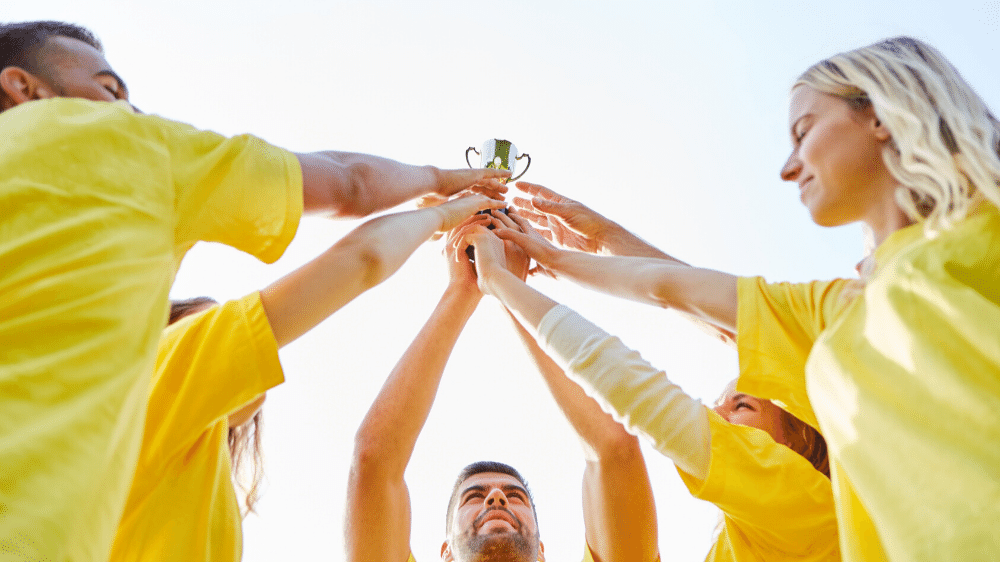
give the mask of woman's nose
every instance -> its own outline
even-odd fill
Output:
[[[793,152],[789,157],[780,172],[781,179],[785,181],[795,181],[801,172],[802,168],[801,162],[795,153]]]

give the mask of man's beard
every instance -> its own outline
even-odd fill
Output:
[[[480,535],[476,533],[482,521],[492,510],[483,511],[467,532],[455,537],[452,541],[452,546],[457,562],[533,562],[537,560],[538,548],[538,536],[528,537],[521,533],[525,526],[516,515],[506,509],[500,508],[513,517],[517,523],[517,531]]]

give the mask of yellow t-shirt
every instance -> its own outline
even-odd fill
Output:
[[[164,330],[159,346],[139,460],[110,558],[111,562],[172,560],[224,562],[241,560],[242,550],[241,516],[231,476],[227,415],[284,380],[276,342],[257,292],[237,301],[232,301],[178,321]]]
[[[723,525],[706,559],[711,562],[760,561],[840,561],[834,500],[830,479],[814,468],[810,462],[787,447],[776,442],[763,430],[729,423],[709,409],[711,435],[711,457],[708,475],[703,481],[678,470],[682,479],[694,497],[717,504],[723,514]]]
[[[294,234],[302,208],[301,170],[294,155],[249,136],[227,138],[151,115],[136,115],[128,105],[62,98],[25,103],[0,114],[0,324],[0,558],[70,561],[106,560],[130,484],[141,440],[149,379],[160,334],[166,323],[168,290],[183,254],[198,240],[222,242],[269,262],[278,258]]]
[[[1000,554],[1000,352],[1000,211],[984,203],[962,222],[929,238],[918,224],[894,233],[875,252],[876,270],[862,294],[843,307],[829,302],[836,292],[821,290],[830,284],[769,285],[758,279],[741,279],[739,285],[739,341],[742,389],[758,396],[804,403],[807,397],[829,445],[844,559],[851,560],[987,560]],[[803,380],[796,361],[783,371],[792,374],[783,386],[771,386],[772,380],[755,380],[751,366],[772,346],[779,350],[795,349],[795,358],[808,356]],[[796,341],[788,334],[815,334]],[[773,358],[776,373],[781,373],[780,362]]]

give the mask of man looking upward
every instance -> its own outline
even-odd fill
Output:
[[[345,537],[349,562],[411,562],[409,493],[404,475],[416,441],[433,404],[446,363],[458,337],[483,295],[477,287],[474,267],[461,248],[454,247],[464,228],[497,220],[487,215],[477,215],[450,235],[445,247],[450,273],[449,285],[423,328],[392,371],[357,432],[348,489]],[[583,440],[587,458],[584,480],[585,562],[653,562],[657,558],[655,509],[648,477],[637,439],[623,429],[557,367],[526,334],[522,335],[558,403]],[[509,465],[489,461],[470,464],[459,474],[449,500],[446,521],[446,537],[439,556],[446,562],[523,562],[544,561],[545,555],[531,493],[521,475]],[[529,262],[516,246],[507,245],[509,270],[524,277]]]

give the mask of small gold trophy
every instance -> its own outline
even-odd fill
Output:
[[[466,160],[470,168],[474,167],[469,160],[469,151],[481,156],[481,168],[487,168],[502,169],[511,171],[512,177],[508,181],[518,180],[530,168],[531,159],[528,154],[517,155],[517,149],[510,141],[499,139],[491,139],[484,142],[481,153],[474,147],[469,147],[466,152]],[[527,163],[521,174],[515,175],[517,161],[526,157]]]
[[[481,168],[488,168],[509,170],[513,176],[505,181],[505,183],[519,179],[530,168],[531,158],[527,153],[518,156],[516,147],[510,141],[499,139],[491,139],[484,142],[481,153],[474,147],[469,147],[466,152],[466,160],[470,168],[474,167],[469,160],[469,153],[474,152],[481,157]],[[526,157],[527,163],[523,171],[515,177],[517,161]],[[474,247],[470,245],[466,249],[466,253],[470,261],[475,261]],[[479,213],[489,213],[488,209]],[[507,209],[503,208],[502,212],[507,213]],[[492,223],[488,228],[493,229]]]

